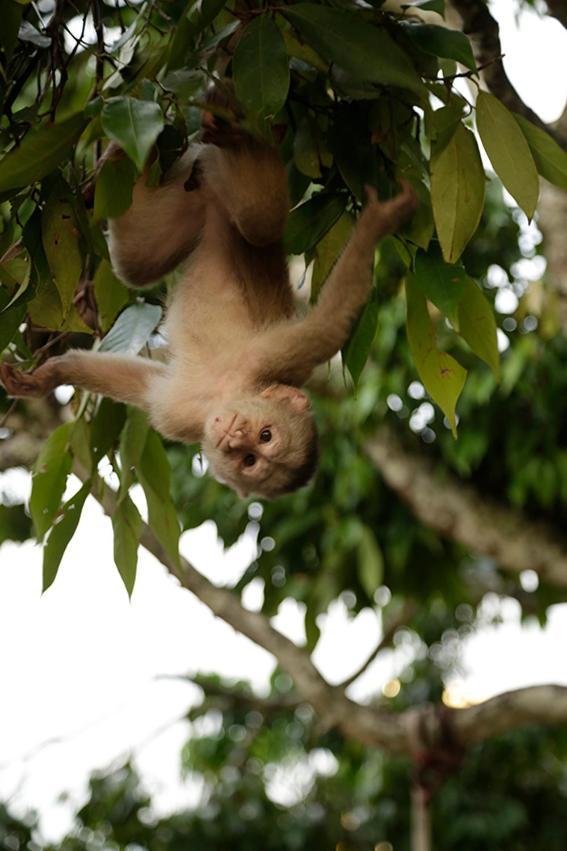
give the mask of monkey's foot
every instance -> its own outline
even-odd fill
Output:
[[[24,373],[12,364],[6,363],[0,363],[0,381],[9,396],[16,398],[43,396],[51,389],[38,371],[30,373]]]

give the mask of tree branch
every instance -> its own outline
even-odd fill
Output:
[[[462,21],[462,29],[471,39],[477,65],[483,67],[482,76],[489,90],[501,100],[509,109],[522,115],[552,136],[564,148],[566,143],[565,137],[544,122],[522,99],[508,77],[502,61],[502,51],[498,24],[491,14],[485,0],[451,0],[452,5],[458,13]]]
[[[382,637],[374,649],[367,658],[365,662],[352,674],[338,685],[341,690],[345,691],[366,671],[381,652],[385,649],[390,646],[394,635],[401,626],[407,624],[411,619],[417,608],[416,602],[408,600],[401,607],[398,613],[385,625]]]
[[[561,587],[567,587],[567,539],[542,523],[534,522],[520,512],[503,506],[478,493],[474,488],[447,474],[441,478],[426,458],[403,447],[391,429],[384,426],[366,446],[366,451],[389,486],[406,502],[421,521],[445,537],[460,542],[474,552],[491,557],[502,567],[515,571],[535,570],[542,580]]]
[[[342,689],[329,685],[315,667],[307,651],[299,647],[273,628],[265,616],[244,609],[237,596],[227,589],[217,587],[198,572],[189,561],[181,557],[178,564],[170,559],[150,528],[143,523],[141,541],[145,549],[157,558],[180,583],[206,604],[215,615],[273,655],[293,679],[302,698],[311,705],[325,728],[337,727],[345,737],[394,752],[416,755],[439,749],[459,749],[485,738],[528,723],[554,724],[567,722],[567,687],[553,686],[539,686],[501,695],[477,706],[456,710],[443,707],[421,706],[397,714],[382,708],[360,705],[348,699]],[[111,515],[116,505],[115,493],[97,479],[92,491],[107,514]],[[89,478],[84,470],[75,469],[82,481]]]
[[[566,0],[546,0],[546,3],[549,15],[557,19],[561,23],[563,27],[567,28],[567,4]]]

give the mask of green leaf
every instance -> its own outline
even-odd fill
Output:
[[[519,114],[514,113],[514,117],[521,129],[527,141],[539,174],[554,185],[567,190],[567,153],[547,133]]]
[[[126,589],[129,597],[132,593],[136,578],[138,546],[142,527],[142,521],[138,511],[130,497],[126,495],[117,505],[112,515],[112,523],[114,535],[114,560]]]
[[[140,464],[140,460],[146,443],[150,426],[146,414],[138,409],[130,406],[128,409],[126,422],[121,434],[120,443],[121,474],[120,491],[121,496],[127,491],[132,483],[134,478],[133,474]]]
[[[495,171],[505,187],[530,219],[533,217],[537,204],[539,192],[539,184],[536,166],[527,141],[512,113],[495,96],[480,90],[476,103],[476,118],[477,128],[484,147]]]
[[[226,0],[191,0],[179,21],[169,51],[167,65],[168,69],[177,69],[184,65],[196,36],[200,34],[205,28],[211,24],[217,15],[224,7]]]
[[[441,26],[425,24],[403,24],[404,31],[421,50],[438,57],[453,59],[471,70],[476,72],[476,64],[471,45],[469,39],[464,33]]]
[[[99,351],[104,352],[117,352],[131,354],[138,354],[148,340],[161,319],[162,311],[159,306],[144,302],[131,305],[122,312],[102,342]]]
[[[71,468],[72,459],[68,450],[73,423],[68,422],[60,426],[51,434],[42,448],[35,464],[32,479],[32,489],[29,506],[36,533],[37,538],[40,542],[49,528],[60,506],[68,475]]]
[[[358,80],[405,88],[424,96],[425,89],[409,57],[391,38],[387,32],[362,21],[359,12],[336,9],[309,3],[298,3],[285,9],[285,15],[296,27],[309,44],[322,56],[330,62],[335,63]]]
[[[287,252],[291,254],[300,254],[304,253],[317,244],[342,215],[346,205],[346,196],[332,195],[324,193],[318,193],[302,204],[297,207],[290,213],[286,226],[284,237],[284,242]]]
[[[236,93],[239,101],[247,112],[256,117],[266,120],[271,119],[283,106],[286,100],[289,87],[289,69],[287,53],[283,37],[268,12],[252,19],[245,28],[242,36],[237,45],[232,62],[233,76]]]
[[[63,507],[62,511],[50,533],[45,546],[43,556],[43,574],[42,591],[45,592],[55,580],[65,550],[76,530],[86,498],[90,491],[90,481],[86,481],[82,486],[79,491],[74,494]]]
[[[137,468],[138,479],[142,485],[147,500],[149,525],[164,548],[170,559],[178,566],[179,556],[178,550],[180,531],[180,526],[175,508],[170,493],[170,469],[169,462],[160,437],[152,429],[148,434],[144,449]]]
[[[418,8],[424,11],[432,11],[437,13],[444,18],[445,10],[445,0],[418,0],[410,4],[403,4],[401,8],[406,9]]]
[[[119,96],[106,101],[101,114],[102,127],[108,137],[119,144],[141,173],[152,147],[164,126],[164,121],[161,109],[158,103],[140,100],[127,96]]]
[[[298,123],[293,139],[293,161],[298,171],[302,174],[311,178],[317,178],[321,176],[321,165],[320,154],[315,136],[313,132],[313,122],[306,114]]]
[[[465,289],[458,307],[459,332],[469,345],[475,354],[489,365],[498,380],[500,374],[500,361],[497,342],[497,328],[493,310],[480,288],[471,277],[465,276]]]
[[[436,306],[458,331],[459,328],[459,304],[465,292],[467,275],[463,267],[445,263],[441,257],[419,251],[416,256],[415,269],[415,282],[427,299]]]
[[[407,327],[408,339],[413,359],[422,382],[430,396],[440,407],[449,421],[453,435],[456,437],[456,419],[455,412],[456,404],[465,382],[466,370],[453,358],[437,348],[434,328],[428,312],[426,299],[411,275],[406,278],[407,317]]]
[[[14,337],[25,316],[26,310],[26,306],[25,302],[15,304],[10,308],[6,309],[10,299],[10,295],[4,288],[0,288],[0,353],[4,350]]]
[[[0,505],[0,544],[8,540],[21,542],[29,540],[32,535],[32,530],[29,516],[25,510],[24,505]]]
[[[449,263],[456,262],[478,226],[484,205],[485,176],[477,144],[472,132],[459,125],[447,144],[436,151],[431,158],[431,196],[434,219],[444,258]]]
[[[0,162],[0,193],[26,186],[42,178],[51,172],[70,155],[75,144],[86,124],[86,117],[83,113],[71,117],[62,123],[44,125],[29,131],[19,146],[4,156]]]
[[[132,162],[128,159],[123,157],[118,159],[108,159],[104,164],[96,181],[94,205],[94,220],[118,218],[131,207],[133,188],[136,177],[136,171]]]
[[[98,310],[98,318],[101,329],[105,332],[109,330],[122,308],[128,303],[130,296],[129,289],[114,275],[110,263],[104,258],[99,264],[94,277],[94,287],[96,302]]]
[[[497,329],[493,309],[473,279],[469,277],[462,266],[447,264],[439,256],[418,252],[415,265],[414,283],[428,300],[432,302],[449,320],[455,329],[477,355],[489,365],[498,379],[500,366],[497,342]]]
[[[343,360],[352,377],[355,388],[358,384],[359,379],[370,352],[372,344],[376,334],[378,321],[378,305],[374,297],[364,308],[343,351]]]
[[[91,426],[91,449],[94,463],[98,462],[115,444],[121,432],[125,422],[126,414],[126,406],[104,397],[101,401]]]
[[[79,244],[79,235],[72,206],[68,200],[59,197],[56,191],[48,199],[42,214],[42,242],[53,280],[56,286],[61,302],[64,321],[72,307],[76,286],[81,278],[82,268],[82,256]]]
[[[368,526],[362,526],[360,532],[360,539],[357,548],[357,572],[359,581],[363,589],[372,601],[376,591],[383,581],[384,563],[382,552],[374,533]]]
[[[7,60],[10,59],[17,41],[19,29],[23,11],[22,5],[12,0],[3,0],[2,7],[2,25],[0,28],[0,45],[4,50]]]
[[[315,300],[319,291],[329,275],[334,265],[351,236],[354,225],[354,219],[351,214],[345,212],[317,244],[315,250],[315,259],[311,282],[311,299]]]

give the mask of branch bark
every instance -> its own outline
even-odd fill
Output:
[[[546,0],[546,3],[549,15],[557,19],[561,23],[563,27],[567,28],[567,4],[566,0]]]
[[[145,549],[157,558],[180,583],[206,604],[215,615],[275,656],[282,668],[290,674],[302,699],[311,704],[324,728],[334,726],[347,738],[359,741],[367,745],[414,756],[433,750],[446,749],[457,750],[494,735],[529,723],[554,724],[567,722],[567,688],[554,685],[533,687],[501,695],[480,705],[458,710],[424,705],[397,714],[382,708],[360,705],[350,700],[341,688],[331,686],[316,669],[307,650],[296,645],[273,628],[266,616],[244,609],[237,596],[229,590],[217,587],[198,572],[188,560],[181,556],[178,565],[168,556],[150,528],[143,523],[141,542]],[[92,491],[107,514],[111,515],[115,506],[115,494],[98,479]],[[88,479],[86,472],[78,469],[79,478]]]
[[[567,587],[567,539],[542,523],[533,522],[520,512],[490,500],[470,486],[447,474],[441,478],[428,460],[418,453],[406,450],[389,427],[385,426],[367,444],[366,451],[389,486],[406,502],[421,521],[447,538],[460,542],[474,552],[491,557],[502,567],[515,571],[535,570],[542,580],[561,587]]]

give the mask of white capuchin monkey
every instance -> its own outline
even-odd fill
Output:
[[[214,475],[244,496],[253,494],[270,498],[295,490],[308,482],[317,467],[317,435],[308,397],[302,388],[316,366],[327,361],[343,346],[371,290],[374,252],[379,238],[397,231],[416,208],[415,192],[404,182],[399,196],[381,203],[373,189],[367,189],[368,199],[348,243],[325,284],[318,301],[304,319],[296,318],[281,237],[289,208],[285,170],[274,149],[206,112],[203,121],[203,144],[189,150],[170,171],[162,185],[148,188],[144,174],[135,183],[131,208],[119,218],[110,221],[110,253],[115,273],[126,283],[139,287],[152,283],[184,261],[183,276],[174,288],[164,325],[170,353],[166,364],[139,357],[75,350],[53,357],[29,374],[8,363],[0,364],[0,380],[11,397],[44,396],[61,384],[69,384],[146,410],[153,426],[167,438],[188,443],[200,441]]]

